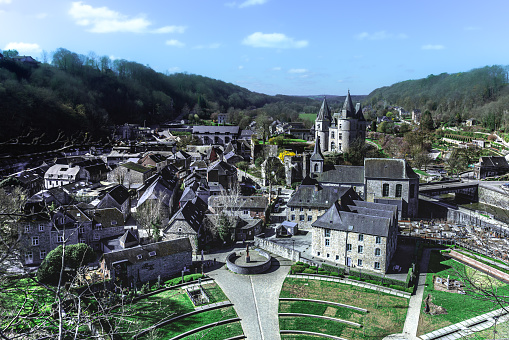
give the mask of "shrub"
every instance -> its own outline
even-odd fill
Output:
[[[330,276],[340,277],[338,276],[340,276],[339,273],[335,272],[330,272]]]
[[[314,271],[318,270],[318,267],[317,266],[310,266],[309,269],[316,270]]]
[[[299,265],[295,264],[297,265],[292,265],[291,269],[293,273],[302,273],[306,268],[306,267],[302,265]]]
[[[316,272],[316,270],[313,270],[309,268],[307,268],[302,272],[304,273],[311,274],[315,274]]]
[[[318,274],[320,275],[324,275],[328,276],[330,275],[330,271],[322,270],[318,270]]]

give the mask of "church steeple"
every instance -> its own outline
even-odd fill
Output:
[[[315,143],[314,150],[310,158],[310,173],[311,177],[314,177],[318,174],[323,172],[324,160],[322,153],[321,155],[320,142],[320,138],[318,138]]]
[[[324,160],[323,156],[321,152],[320,144],[320,140],[319,136],[317,140],[315,143],[314,149],[312,154],[311,156],[311,160],[318,161],[322,161]]]

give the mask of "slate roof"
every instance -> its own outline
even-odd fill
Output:
[[[359,207],[363,207],[371,209],[384,210],[391,211],[394,215],[396,218],[398,209],[397,205],[381,203],[370,202],[358,200],[354,200],[354,204]]]
[[[325,96],[322,103],[322,104],[317,116],[316,120],[331,120],[331,112],[326,100]]]
[[[162,205],[169,206],[171,198],[173,194],[173,188],[170,187],[170,184],[165,181],[162,177],[158,177],[145,191],[138,201],[137,207],[138,207],[148,200],[162,200]]]
[[[268,197],[262,196],[238,196],[239,208],[240,210],[249,209],[265,209],[268,204]],[[224,206],[221,204],[221,200],[224,196],[209,196],[209,206],[215,208],[220,208]],[[231,202],[234,203],[236,202]]]
[[[127,189],[122,185],[119,184],[112,188],[108,193],[119,205],[122,205],[125,201],[129,199],[129,193]]]
[[[401,179],[406,179],[419,178],[418,176],[412,169],[404,159],[392,159],[372,158],[368,158],[364,160],[365,177],[366,179],[371,178]]]
[[[112,252],[103,254],[102,257],[106,263],[107,267],[110,268],[112,264],[123,261],[127,261],[132,264],[143,262],[154,259],[168,256],[184,252],[193,252],[189,238],[180,238],[178,239],[165,241],[143,245]],[[148,254],[152,252],[156,252],[153,257]],[[137,258],[139,254],[142,258]]]
[[[208,209],[206,204],[200,197],[196,197],[191,200],[186,202],[171,218],[165,230],[165,232],[170,228],[177,222],[186,222],[191,228],[197,232],[200,230],[203,218]]]
[[[337,201],[343,197],[350,202],[344,202],[347,204],[353,202],[353,200],[359,198],[354,196],[350,197],[345,196],[345,194],[349,194],[348,196],[355,194],[351,188],[339,187],[325,186],[315,185],[313,186],[301,185],[294,193],[286,205],[289,207],[300,207],[302,206],[314,208],[328,208]],[[351,190],[351,194],[347,192]]]
[[[207,165],[205,161],[201,160],[197,160],[190,164],[190,167],[195,167],[200,170],[201,169],[207,169]]]
[[[237,171],[237,170],[234,166],[227,163],[221,160],[218,160],[214,162],[208,167],[208,171],[217,170],[218,170],[219,177],[220,176],[227,176],[231,175]]]
[[[350,212],[342,211],[340,205],[336,202],[320,217],[311,225],[314,227],[325,228],[347,232],[347,231],[361,234],[388,237],[391,223],[391,219],[386,217],[379,217]]]
[[[484,156],[486,157],[481,157],[481,166],[486,166],[500,168],[508,168],[509,166],[508,162],[507,161],[504,156],[492,156],[488,157]]]
[[[354,106],[350,95],[350,91],[348,89],[348,93],[345,99],[345,101],[343,105],[342,110],[346,110],[346,116],[343,118],[356,118],[356,111]]]
[[[372,209],[373,208],[364,207],[353,205],[348,205],[348,209],[349,208],[351,212],[355,212],[360,214],[373,216],[378,217],[383,217],[392,219],[396,216],[395,215],[392,211],[388,210]]]
[[[334,170],[327,171],[317,174],[316,180],[322,183],[352,184],[357,183],[364,183],[364,166],[356,166],[336,165]]]
[[[240,130],[239,126],[193,126],[192,134],[198,133],[213,134],[217,132],[217,133],[222,134],[229,133],[233,135],[238,135]]]
[[[127,162],[119,165],[121,166],[131,170],[142,173],[144,173],[148,172],[152,170],[152,168],[143,166],[143,165],[132,162]]]
[[[320,138],[318,138],[315,143],[313,152],[310,158],[313,161],[322,161],[324,160],[323,156],[321,152],[320,145]]]
[[[117,208],[106,208],[102,209],[96,209],[89,212],[90,215],[96,223],[100,223],[103,228],[116,227],[124,225],[124,218],[122,212]],[[112,221],[115,222],[112,226]]]
[[[189,186],[187,186],[184,190],[180,199],[180,202],[185,202],[189,201],[193,199],[197,196],[195,191]]]

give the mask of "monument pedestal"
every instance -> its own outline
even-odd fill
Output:
[[[250,263],[250,257],[248,254],[246,257],[246,263]]]

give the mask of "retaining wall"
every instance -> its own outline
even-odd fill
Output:
[[[266,239],[259,236],[254,236],[255,244],[254,245],[271,253],[296,262],[301,260],[301,253],[298,251],[277,243],[271,241]]]

